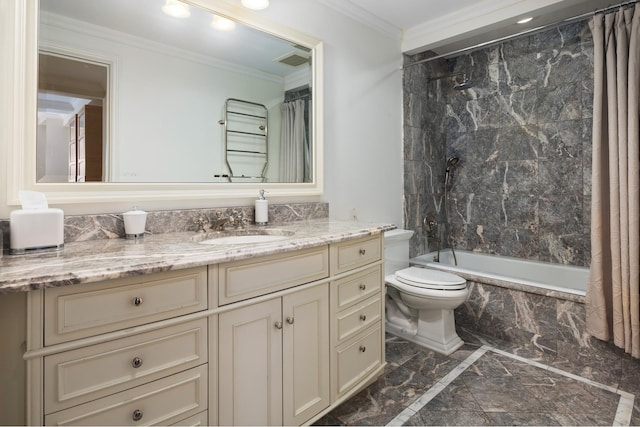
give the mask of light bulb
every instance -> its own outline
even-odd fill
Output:
[[[217,15],[213,15],[213,18],[211,24],[212,27],[218,30],[225,31],[229,31],[234,29],[236,24],[235,23],[235,22],[231,20]]]
[[[171,16],[179,18],[185,18],[190,16],[190,11],[188,5],[178,0],[167,0],[162,8],[163,12]]]
[[[256,10],[261,10],[267,8],[269,5],[269,0],[241,0],[242,5],[247,8],[249,9]]]

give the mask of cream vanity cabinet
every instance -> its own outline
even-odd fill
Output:
[[[291,292],[227,311],[219,314],[219,406],[219,425],[297,425],[302,424],[330,405],[329,380],[329,286],[326,279],[329,275],[328,247],[325,246],[283,255],[219,265],[220,302],[224,303],[247,295],[264,294],[276,289],[289,288]]]
[[[31,423],[78,425],[120,425],[177,424],[196,418],[207,419],[209,379],[208,362],[208,327],[206,318],[192,315],[208,310],[208,283],[206,266],[189,269],[83,285],[50,288],[31,296],[32,322],[41,316],[42,334],[32,333],[30,344],[43,343],[39,351],[44,356],[29,359],[33,390],[38,393],[30,396]]]
[[[384,365],[382,286],[383,274],[381,237],[376,236],[330,245],[326,248],[308,250],[284,257],[280,255],[254,262],[244,261],[219,266],[219,293],[221,303],[239,300],[243,294],[260,298],[259,302],[221,313],[219,317],[219,425],[299,425],[311,421],[351,396],[380,372]],[[283,296],[269,298],[267,292],[278,289]],[[288,283],[289,290],[281,291],[283,283]]]
[[[375,379],[384,369],[382,237],[376,236],[200,267],[79,285],[50,288],[29,293],[30,330],[26,356],[29,379],[28,422],[32,424],[107,425],[299,425],[313,422]]]

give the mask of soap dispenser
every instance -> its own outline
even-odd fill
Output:
[[[263,226],[267,225],[268,221],[268,200],[266,200],[264,196],[265,190],[262,189],[259,191],[260,195],[259,199],[255,200],[255,224]]]
[[[123,213],[124,226],[125,230],[125,239],[136,239],[140,238],[144,236],[146,223],[147,213],[143,211],[138,209],[134,205],[133,210]]]

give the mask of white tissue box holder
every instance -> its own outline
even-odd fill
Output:
[[[10,254],[22,254],[33,251],[52,250],[61,250],[64,246],[64,214],[61,209],[53,208],[48,208],[44,209],[21,209],[12,211],[10,215]]]

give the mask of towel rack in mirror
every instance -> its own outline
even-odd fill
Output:
[[[223,147],[226,165],[229,173],[225,175],[229,182],[240,181],[245,181],[248,177],[264,183],[268,162],[268,109],[262,104],[232,98],[228,98],[225,102],[223,110],[223,118],[219,122],[223,127]]]

